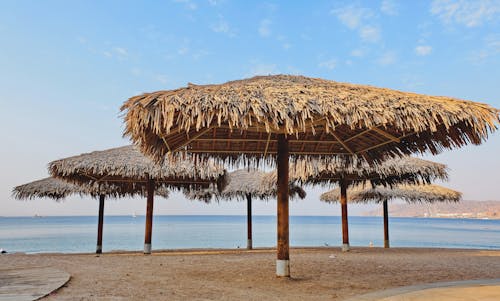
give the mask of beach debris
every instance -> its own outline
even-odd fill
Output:
[[[0,249],[0,254],[6,254],[7,252],[7,251],[1,248]]]
[[[374,246],[373,242],[371,241],[370,240],[369,247],[371,248],[375,247]]]
[[[334,259],[336,258],[336,256],[332,254],[333,255],[329,255],[329,258]]]

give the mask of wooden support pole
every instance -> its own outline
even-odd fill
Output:
[[[96,250],[96,254],[101,254],[102,252],[102,246],[103,230],[104,210],[104,206],[105,196],[101,194],[100,196],[99,194],[99,207],[98,226],[97,241]]]
[[[251,249],[253,248],[252,239],[252,197],[250,193],[249,192],[246,196],[247,200],[247,249]]]
[[[384,229],[384,248],[388,248],[390,247],[389,238],[389,230],[388,211],[388,204],[387,200],[384,200],[383,203],[383,211]]]
[[[283,134],[278,134],[277,169],[278,174],[277,179],[277,258],[276,273],[278,277],[290,277],[289,258],[289,146],[287,137]]]
[[[341,192],[340,201],[341,205],[342,225],[342,238],[343,242],[342,247],[342,251],[345,252],[350,250],[349,241],[348,220],[347,199],[347,182],[345,179],[341,179],[340,182],[340,188]]]
[[[147,184],[147,203],[146,216],[145,233],[144,254],[150,254],[151,252],[152,231],[153,217],[154,190],[154,180],[150,179],[148,179]]]

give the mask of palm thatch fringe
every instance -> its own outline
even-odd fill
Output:
[[[185,192],[186,198],[193,200],[201,200],[207,203],[211,202],[212,199],[225,199],[229,200],[233,199],[240,200],[245,200],[247,195],[264,200],[275,197],[277,192],[276,183],[271,175],[271,172],[265,172],[255,169],[241,169],[228,173],[226,186],[220,193],[212,189],[203,189],[193,190]],[[306,192],[299,186],[291,183],[289,189],[290,196],[293,198],[297,197],[303,199],[305,198]]]
[[[462,195],[460,192],[451,189],[436,185],[398,185],[392,188],[378,187],[370,188],[356,187],[348,191],[348,202],[361,203],[374,202],[379,203],[393,199],[401,199],[409,203],[422,202],[432,203],[437,202],[460,202]],[[322,194],[320,198],[322,202],[335,203],[340,199],[340,190],[338,188]]]
[[[448,171],[446,165],[413,157],[402,157],[389,160],[370,166],[366,164],[357,167],[336,164],[326,164],[320,161],[310,161],[300,160],[290,166],[290,179],[309,184],[328,184],[337,182],[342,178],[353,184],[369,181],[374,186],[380,185],[409,184],[428,184],[435,180],[448,180]],[[274,177],[276,180],[276,173]]]
[[[469,143],[479,144],[497,129],[500,111],[488,105],[454,98],[423,95],[369,86],[335,82],[321,79],[287,75],[261,76],[215,85],[192,85],[174,90],[152,92],[132,97],[120,108],[124,112],[125,128],[124,135],[130,137],[140,147],[142,152],[159,162],[169,153],[186,150],[202,158],[216,156],[228,164],[249,163],[249,158],[273,158],[277,150],[277,134],[286,134],[289,140],[291,157],[306,159],[313,157],[327,160],[335,155],[346,161],[376,161],[405,154],[429,152],[435,154],[444,149],[459,147]]]
[[[96,151],[54,161],[49,163],[49,171],[52,176],[77,184],[111,183],[122,186],[124,190],[129,189],[133,191],[138,186],[144,186],[148,179],[153,179],[155,183],[173,188],[206,186],[215,182],[223,187],[225,179],[225,170],[222,165],[209,160],[201,162],[190,156],[185,156],[180,160],[172,161],[165,159],[162,164],[156,164],[150,159],[146,157],[134,146],[125,146],[101,151]]]
[[[22,185],[14,187],[12,193],[15,198],[20,200],[24,199],[49,198],[59,201],[71,195],[90,196],[97,199],[99,195],[103,195],[109,198],[132,197],[137,195],[142,196],[146,196],[146,192],[142,187],[138,187],[136,191],[122,191],[122,187],[118,185],[75,185],[62,180],[50,177],[39,180]],[[168,190],[164,187],[160,187],[154,191],[156,195],[168,198]]]

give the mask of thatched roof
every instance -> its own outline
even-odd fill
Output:
[[[132,97],[124,103],[121,109],[124,113],[125,133],[140,147],[142,152],[158,161],[162,160],[166,154],[185,150],[203,157],[216,156],[233,163],[240,159],[248,163],[248,158],[272,158],[277,151],[277,134],[288,134],[291,159],[310,156],[333,160],[356,162],[360,159],[370,162],[404,154],[428,151],[435,154],[446,148],[459,147],[469,143],[479,144],[498,127],[499,111],[489,105],[447,97],[430,96],[362,85],[358,85],[300,76],[276,75],[272,76],[261,76],[215,85],[190,85],[180,89],[147,93]]]
[[[254,198],[266,200],[270,198],[275,197],[277,193],[276,182],[272,176],[272,172],[265,172],[255,169],[241,169],[228,173],[227,178],[227,184],[221,192],[214,191],[213,189],[204,189],[192,190],[186,193],[185,194],[188,199],[197,199],[209,202],[213,199],[231,199],[244,200],[249,193]],[[289,192],[291,197],[298,197],[302,199],[306,197],[306,192],[299,186],[291,183],[289,187]]]
[[[399,185],[392,188],[382,187],[368,188],[358,187],[348,190],[347,194],[349,202],[361,203],[372,202],[377,202],[387,201],[393,199],[401,199],[409,203],[416,202],[427,202],[431,203],[436,202],[457,202],[461,200],[462,195],[460,192],[436,185]],[[340,189],[337,188],[321,195],[320,199],[325,202],[334,203],[340,199]]]
[[[300,160],[290,166],[290,179],[304,183],[321,184],[338,182],[342,177],[351,183],[356,183],[370,181],[372,185],[390,185],[406,183],[413,184],[429,183],[438,179],[447,181],[448,173],[446,165],[413,157],[402,157],[389,160],[371,165],[366,164],[356,167],[351,165],[335,164],[334,163],[326,164],[318,160],[314,161]]]
[[[56,200],[60,200],[74,194],[84,196],[88,195],[95,198],[101,195],[114,198],[138,195],[145,196],[147,192],[140,188],[142,187],[137,187],[136,191],[123,191],[119,185],[75,185],[62,180],[51,177],[46,178],[15,187],[12,192],[13,196],[17,199],[51,198]],[[155,190],[155,194],[166,198],[168,197],[168,190],[164,188]]]
[[[54,161],[49,163],[49,171],[52,176],[77,184],[106,183],[112,183],[134,192],[136,185],[144,185],[148,179],[153,179],[157,185],[166,185],[170,187],[188,187],[201,185],[205,186],[218,181],[220,185],[224,180],[225,170],[222,165],[209,161],[200,162],[189,156],[181,160],[172,161],[167,159],[163,160],[161,164],[156,164],[150,159],[146,157],[134,146],[125,146],[101,151],[96,151]]]

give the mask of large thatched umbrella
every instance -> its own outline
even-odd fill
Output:
[[[123,186],[115,185],[111,184],[91,185],[86,184],[82,185],[77,185],[58,179],[51,177],[35,181],[29,183],[14,187],[12,192],[14,197],[20,200],[24,199],[45,198],[50,198],[59,201],[71,195],[77,194],[81,196],[89,195],[94,198],[99,198],[99,212],[96,251],[97,254],[102,253],[103,221],[104,202],[105,198],[132,197],[136,195],[145,196],[146,192],[142,186],[136,186],[136,190],[123,190]],[[168,198],[168,189],[162,188],[155,191],[156,194],[165,198]]]
[[[384,247],[389,249],[388,203],[390,199],[401,199],[409,203],[422,202],[434,203],[435,202],[460,202],[462,195],[460,192],[436,185],[403,185],[405,184],[392,187],[380,187],[382,186],[369,187],[357,186],[350,190],[348,201],[356,203],[366,203],[370,202],[383,203],[384,237]],[[325,202],[332,203],[338,202],[341,196],[340,189],[337,188],[321,195],[320,199]]]
[[[101,151],[97,151],[54,161],[49,164],[49,171],[52,176],[77,184],[96,185],[101,183],[121,186],[123,191],[134,191],[138,186],[147,191],[147,201],[145,235],[144,254],[151,254],[152,223],[153,219],[153,197],[155,189],[159,187],[184,188],[204,187],[217,182],[219,187],[224,180],[225,171],[222,166],[211,161],[198,162],[189,156],[183,160],[170,160],[166,159],[156,164],[150,159],[146,157],[134,146],[125,146]]]
[[[226,199],[247,200],[247,249],[253,249],[252,238],[252,198],[257,198],[262,200],[266,200],[276,196],[277,192],[276,182],[272,172],[265,172],[255,169],[241,169],[228,173],[227,178],[227,184],[223,190],[219,192],[212,189],[206,189],[190,190],[185,194],[188,199],[196,199],[204,201],[208,203],[213,199]],[[290,197],[294,197],[305,198],[306,192],[300,186],[290,183],[289,191]]]
[[[430,183],[436,179],[447,180],[448,176],[446,165],[417,158],[411,157],[402,157],[388,160],[378,164],[354,167],[336,164],[324,164],[320,162],[309,162],[305,160],[299,160],[292,166],[290,176],[292,178],[307,183],[317,184],[334,183],[338,184],[340,188],[341,217],[342,221],[342,250],[347,252],[350,248],[349,243],[347,193],[347,187],[360,183],[369,182],[373,185],[380,185],[409,184]]]
[[[488,105],[450,98],[421,95],[367,86],[348,84],[300,76],[278,75],[274,76],[262,76],[216,85],[190,85],[180,89],[147,93],[130,98],[123,106],[125,125],[125,134],[140,146],[142,152],[159,161],[169,153],[178,156],[185,150],[202,158],[217,157],[224,161],[254,163],[252,159],[266,159],[277,164],[278,176],[278,210],[277,276],[289,276],[288,193],[288,170],[289,158],[317,158],[325,160],[357,163],[361,161],[379,161],[391,156],[429,151],[435,154],[447,148],[459,147],[468,143],[480,144],[495,129],[499,121],[498,111]]]

